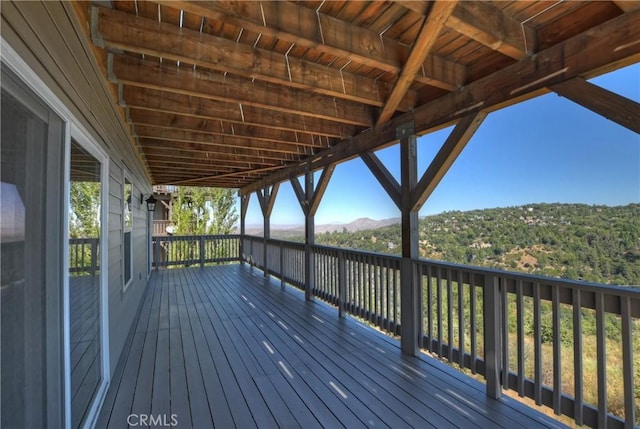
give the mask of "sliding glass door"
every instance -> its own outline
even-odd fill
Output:
[[[2,427],[62,427],[64,423],[63,406],[64,399],[63,294],[63,261],[62,257],[64,197],[64,122],[11,72],[3,63],[1,71],[1,189],[0,193],[1,299],[1,416],[0,423]]]
[[[6,64],[4,54],[1,63],[0,226],[1,266],[0,329],[0,428],[83,428],[92,426],[107,388],[109,375],[107,283],[106,270],[108,260],[104,226],[107,222],[108,188],[108,156],[37,77],[16,58]]]

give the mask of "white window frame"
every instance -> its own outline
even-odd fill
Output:
[[[18,54],[5,39],[0,36],[0,59],[10,69],[45,103],[64,121],[64,169],[63,236],[68,237],[69,233],[70,152],[72,138],[101,163],[102,194],[101,198],[100,263],[100,304],[102,380],[84,423],[84,428],[90,428],[94,426],[108,390],[110,382],[108,287],[108,247],[109,159],[108,154],[104,150],[75,116]],[[69,243],[66,239],[62,245],[63,251],[63,310],[64,396],[64,428],[71,428],[71,373],[69,280],[66,274],[69,270]]]

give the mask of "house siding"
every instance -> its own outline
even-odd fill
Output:
[[[1,1],[2,37],[20,56],[61,101],[109,156],[109,198],[107,234],[109,258],[108,272],[110,367],[112,375],[147,285],[147,213],[144,204],[139,203],[139,193],[151,193],[151,184],[132,146],[125,124],[121,121],[117,107],[113,105],[107,84],[92,55],[90,42],[82,28],[85,23],[78,22],[73,10],[74,4],[61,2],[15,2]],[[123,291],[122,205],[124,172],[125,168],[134,188],[132,201],[133,213],[133,262],[132,283]]]

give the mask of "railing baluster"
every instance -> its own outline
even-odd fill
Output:
[[[385,329],[389,331],[391,329],[390,325],[391,313],[390,309],[391,307],[390,293],[391,289],[391,264],[387,261],[385,265],[385,273],[386,277],[385,282],[386,309],[385,316],[386,321],[385,324]]]
[[[510,370],[509,349],[510,344],[509,337],[508,308],[507,277],[499,277],[501,305],[500,307],[501,311],[501,335],[502,357],[502,385],[504,389],[509,389],[509,374]]]
[[[537,281],[533,286],[534,312],[534,398],[536,405],[542,405],[542,351],[541,328],[541,306],[540,285]]]
[[[552,314],[553,320],[552,324],[553,336],[553,378],[554,382],[553,391],[553,407],[554,411],[558,416],[561,412],[561,399],[562,389],[561,366],[561,336],[560,325],[561,321],[560,308],[560,291],[558,286],[554,285],[552,287]]]
[[[429,265],[424,266],[423,275],[426,271],[427,283],[427,339],[428,337],[427,345],[427,349],[431,352],[433,352],[433,319],[432,315],[433,311],[433,306],[432,271],[432,267]]]
[[[284,242],[281,241],[279,247],[280,274],[281,284],[281,288],[285,288],[285,279],[284,258]]]
[[[452,282],[452,270],[448,268],[447,273],[447,331],[448,359],[449,363],[454,361],[453,355],[454,341],[453,335],[454,331],[453,305]]]
[[[477,373],[476,361],[477,357],[477,332],[476,309],[476,296],[475,275],[472,273],[470,273],[469,292],[470,290],[470,317],[471,321],[470,325],[471,333],[470,331],[471,339],[471,363],[470,367],[473,375]]]
[[[525,353],[524,332],[524,310],[523,287],[523,283],[521,279],[518,279],[516,285],[516,300],[517,322],[517,372],[517,390],[520,397],[524,397],[524,388],[525,368],[524,357]]]
[[[633,328],[631,312],[631,299],[628,297],[620,297],[620,301],[622,325],[623,372],[624,390],[625,429],[633,429],[635,425],[635,405],[634,400],[635,396],[634,387],[634,370],[633,347]]]
[[[599,292],[595,294],[596,302],[595,301],[596,312],[596,326],[597,360],[598,410],[598,427],[601,429],[606,429],[607,425],[607,412],[608,404],[607,397],[606,350],[606,324],[604,308],[604,294]]]
[[[398,275],[397,273],[398,267],[394,265],[394,269],[392,274],[393,280],[393,321],[392,332],[396,335],[398,332],[398,307],[400,303],[398,301]]]
[[[199,254],[200,264],[201,268],[203,268],[205,264],[206,255],[205,254],[205,237],[200,235],[199,240],[199,250],[200,256]]]
[[[464,368],[465,366],[464,360],[465,354],[465,334],[464,311],[464,298],[463,275],[462,270],[458,270],[458,282],[457,280],[458,288],[458,325],[459,347],[459,363],[460,367]]]
[[[438,328],[438,333],[437,352],[438,356],[442,357],[443,355],[442,345],[443,341],[443,328],[442,297],[442,272],[440,268],[437,268],[437,306]]]
[[[578,426],[584,425],[583,410],[583,352],[582,329],[582,302],[580,289],[572,289],[573,311],[573,335],[574,357],[574,407],[575,421]]]

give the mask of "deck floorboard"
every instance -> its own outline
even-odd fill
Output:
[[[327,428],[388,427],[445,428],[466,427],[540,428],[565,427],[560,423],[508,397],[494,400],[485,396],[484,385],[427,356],[409,357],[401,354],[398,341],[368,327],[349,317],[339,319],[336,309],[316,300],[308,303],[300,291],[264,277],[261,272],[244,265],[226,265],[215,267],[166,270],[153,273],[140,313],[113,379],[98,421],[98,428],[126,427],[129,413],[148,413],[170,419],[173,413],[180,428],[251,428]]]

